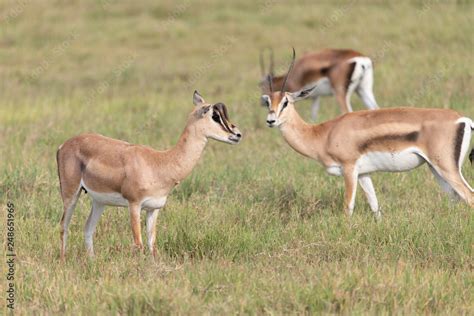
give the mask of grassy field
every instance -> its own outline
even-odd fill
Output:
[[[452,203],[442,192],[426,166],[404,174],[375,174],[373,178],[384,217],[382,223],[376,223],[360,190],[353,218],[347,220],[342,211],[343,179],[328,176],[320,166],[294,152],[284,141],[278,131],[265,126],[266,111],[259,104],[259,81],[258,54],[263,47],[274,47],[278,68],[285,69],[294,46],[298,54],[327,47],[354,48],[371,56],[375,63],[375,94],[381,107],[407,106],[452,108],[474,119],[473,6],[470,1],[403,1],[392,4],[370,1],[325,2],[316,6],[313,1],[240,0],[226,3],[217,0],[151,1],[13,1],[0,2],[0,201],[2,216],[6,223],[7,201],[15,203],[16,313],[121,314],[216,314],[239,313],[259,314],[314,313],[369,314],[474,314],[474,212],[466,205]],[[56,148],[69,137],[88,130],[162,150],[176,143],[192,105],[192,92],[197,88],[208,101],[227,103],[231,120],[241,128],[245,138],[237,147],[211,141],[193,174],[174,190],[159,217],[157,243],[159,259],[154,263],[147,254],[133,252],[128,210],[109,207],[100,220],[94,241],[97,258],[93,261],[86,259],[82,231],[91,206],[87,196],[82,196],[71,222],[67,263],[59,263],[59,223],[62,213],[55,159]],[[321,119],[328,119],[340,114],[334,98],[322,99]],[[463,173],[470,184],[474,184],[474,168],[466,162]],[[302,117],[309,118],[309,101],[297,105]],[[352,103],[356,109],[364,108],[356,96]],[[5,297],[6,281],[2,275],[1,290]],[[7,233],[1,224],[2,237]]]

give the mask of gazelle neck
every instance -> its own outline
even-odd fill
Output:
[[[280,129],[283,136],[286,141],[294,150],[303,155],[317,160],[320,156],[319,152],[322,145],[324,134],[321,125],[312,125],[305,122],[296,111],[297,110],[293,106],[287,108],[288,112],[288,117],[286,121],[280,125]]]
[[[172,148],[165,152],[167,167],[168,171],[172,172],[173,181],[181,181],[189,175],[198,162],[202,154],[207,143],[207,137],[193,124],[188,124],[182,133],[176,145]]]

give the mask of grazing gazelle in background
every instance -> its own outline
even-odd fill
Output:
[[[61,259],[65,257],[68,228],[74,208],[82,190],[90,195],[92,202],[92,209],[85,226],[85,243],[88,254],[93,257],[93,235],[98,221],[106,205],[128,207],[130,213],[132,230],[135,244],[139,249],[143,249],[141,233],[140,212],[144,208],[147,212],[146,224],[148,247],[155,257],[156,251],[154,244],[156,233],[156,222],[159,209],[163,208],[170,191],[192,171],[201,156],[209,138],[236,145],[241,139],[241,132],[229,120],[226,107],[223,103],[207,104],[196,90],[193,97],[195,108],[191,113],[176,146],[166,151],[158,151],[146,146],[136,145],[95,134],[83,134],[67,140],[57,151],[57,160],[61,194],[64,206],[64,211],[61,223]]]
[[[350,98],[354,91],[359,95],[365,105],[369,109],[377,109],[378,106],[373,93],[373,67],[371,59],[354,50],[340,49],[325,49],[319,52],[309,53],[298,59],[295,63],[292,76],[287,79],[286,87],[289,92],[293,92],[311,87],[315,87],[307,97],[313,98],[313,102],[311,111],[313,120],[316,121],[320,105],[320,96],[335,95],[337,101],[340,106],[342,113],[352,112]],[[260,56],[260,64],[263,80],[261,84],[262,90],[262,94],[267,94],[276,91],[282,91],[283,82],[288,75],[274,76],[273,69],[273,52],[271,52],[269,70],[266,74],[262,52]]]
[[[470,118],[463,117],[453,110],[441,109],[396,108],[371,111],[360,111],[345,114],[337,118],[320,124],[312,125],[306,123],[295,110],[294,103],[311,95],[316,87],[312,87],[291,93],[284,92],[288,76],[291,72],[295,57],[293,52],[293,60],[287,75],[283,81],[281,90],[262,96],[262,100],[268,107],[267,123],[269,127],[277,126],[288,144],[300,154],[318,161],[324,166],[329,174],[343,176],[345,183],[345,211],[350,216],[353,212],[358,181],[366,195],[370,206],[376,217],[380,217],[378,203],[369,174],[376,171],[398,172],[411,170],[426,162],[444,190],[466,201],[470,206],[474,208],[474,192],[461,174],[461,167],[468,150],[474,123]],[[470,155],[471,163],[474,158],[474,149]]]

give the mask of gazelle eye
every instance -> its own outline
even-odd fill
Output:
[[[288,104],[288,99],[285,99],[285,100],[282,106],[282,111],[285,107],[286,109],[286,107]]]
[[[212,118],[215,122],[220,124],[220,118],[218,114],[216,113],[218,112],[213,111]]]
[[[270,105],[269,100],[267,97],[261,97],[261,105],[264,106],[268,107]]]

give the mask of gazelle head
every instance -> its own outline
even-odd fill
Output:
[[[288,113],[294,110],[294,103],[296,100],[295,98],[300,91],[293,93],[286,92],[286,87],[288,78],[294,65],[295,59],[295,51],[293,47],[293,54],[292,61],[289,67],[289,69],[285,77],[280,91],[273,91],[272,82],[272,76],[271,71],[267,77],[267,82],[268,92],[263,94],[261,97],[261,103],[268,108],[268,113],[266,122],[269,127],[279,126],[285,122],[288,118]]]
[[[240,142],[242,135],[237,127],[229,121],[226,105],[222,103],[211,104],[206,102],[200,94],[195,90],[193,97],[193,102],[195,106],[195,110],[193,111],[192,115],[195,126],[206,138],[210,138],[230,144],[236,144]]]

